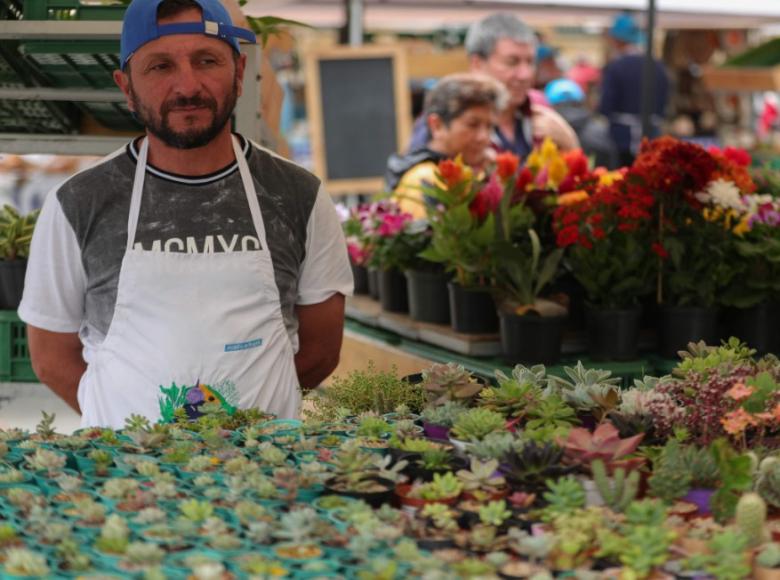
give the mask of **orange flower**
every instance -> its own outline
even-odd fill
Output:
[[[743,409],[740,408],[729,413],[723,418],[721,419],[721,423],[727,432],[732,435],[738,435],[744,432],[748,426],[755,426],[758,422],[752,415]]]
[[[573,205],[580,202],[587,200],[589,196],[587,192],[583,190],[576,191],[570,192],[558,196],[557,200],[558,206],[564,206]]]
[[[772,411],[772,413],[775,419],[775,421],[780,422],[780,403],[778,403]]]
[[[453,187],[463,180],[464,176],[464,168],[461,157],[459,155],[455,160],[447,159],[440,161],[438,165],[438,169],[442,180],[448,188]]]
[[[512,178],[516,173],[519,166],[519,158],[510,152],[505,152],[497,155],[496,159],[497,171],[500,178],[505,181]]]
[[[736,401],[740,401],[749,398],[755,391],[755,389],[746,385],[742,383],[735,383],[730,390],[726,392],[726,395]]]

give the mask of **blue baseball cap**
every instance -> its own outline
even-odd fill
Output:
[[[568,79],[557,79],[548,83],[544,90],[545,96],[550,104],[553,105],[569,102],[582,103],[585,99],[585,94],[579,85],[573,81]]]
[[[639,44],[643,42],[644,36],[640,28],[633,17],[630,13],[622,13],[616,16],[609,31],[610,36],[618,40],[631,44]]]
[[[536,60],[539,61],[549,58],[553,57],[557,57],[558,53],[558,49],[547,44],[541,43],[537,45],[536,52]]]
[[[186,22],[158,25],[157,11],[159,5],[165,0],[133,0],[127,9],[124,18],[120,46],[120,66],[123,71],[128,61],[136,51],[144,45],[163,36],[182,34],[204,34],[227,42],[236,52],[240,52],[238,38],[253,43],[258,42],[253,31],[234,26],[227,10],[218,0],[194,0],[202,12],[202,22]]]

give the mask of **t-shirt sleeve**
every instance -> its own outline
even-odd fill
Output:
[[[320,186],[307,226],[306,252],[299,279],[297,303],[302,305],[317,304],[326,300],[334,294],[353,295],[353,278],[348,256],[346,243],[338,216],[330,196]]]
[[[55,191],[51,192],[46,199],[34,231],[27,268],[23,297],[18,312],[21,319],[31,325],[54,332],[78,332],[83,319],[86,279],[79,246],[74,231],[63,212]]]

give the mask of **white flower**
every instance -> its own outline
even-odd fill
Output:
[[[705,191],[696,194],[696,198],[701,202],[706,203],[710,202],[722,207],[736,210],[744,213],[747,209],[743,202],[739,188],[731,181],[727,181],[722,179],[718,179],[709,183]]]

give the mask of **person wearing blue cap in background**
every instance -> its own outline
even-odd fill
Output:
[[[230,117],[241,93],[246,57],[240,54],[238,39],[255,42],[253,32],[235,27],[219,0],[133,0],[124,16],[119,69],[113,77],[147,133],[64,183],[47,197],[33,238],[20,316],[28,325],[28,340],[33,367],[40,380],[82,414],[82,426],[122,427],[127,416],[138,413],[154,420],[170,420],[178,408],[195,418],[208,403],[230,412],[237,408],[258,408],[289,419],[298,415],[302,388],[313,388],[337,366],[343,333],[344,297],[352,292],[352,277],[341,227],[333,205],[317,177],[231,131]]]
[[[536,53],[536,71],[535,88],[543,92],[548,83],[563,76],[563,72],[558,63],[558,49],[544,42],[540,42],[537,46]]]
[[[616,16],[608,33],[612,50],[615,56],[604,68],[602,76],[602,91],[598,111],[610,120],[610,133],[618,152],[621,166],[632,164],[641,143],[642,131],[641,109],[644,86],[643,77],[644,56],[641,52],[639,45],[643,42],[644,35],[632,16],[626,12]],[[655,78],[653,90],[652,115],[653,137],[660,134],[669,96],[669,80],[663,64],[655,60]]]
[[[616,167],[618,163],[617,152],[610,138],[608,124],[604,118],[594,114],[587,106],[585,93],[577,83],[569,79],[556,79],[546,85],[545,94],[549,102],[577,133],[582,149],[585,154],[594,158],[595,165],[611,168]]]

